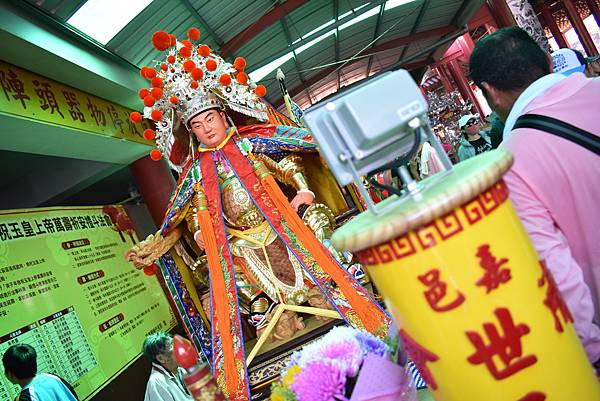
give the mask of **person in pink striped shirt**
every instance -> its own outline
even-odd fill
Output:
[[[470,63],[471,77],[483,92],[491,106],[505,123],[502,147],[511,151],[514,156],[514,164],[505,177],[513,204],[540,257],[551,271],[574,318],[574,325],[591,362],[597,367],[600,359],[600,308],[599,303],[600,279],[600,157],[583,146],[546,132],[529,128],[513,129],[518,117],[527,113],[552,117],[587,131],[596,137],[600,136],[600,79],[588,79],[583,73],[575,73],[569,76],[551,73],[552,61],[525,31],[514,26],[500,30],[478,42],[471,56]]]

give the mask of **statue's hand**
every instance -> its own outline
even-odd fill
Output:
[[[292,200],[290,204],[297,211],[300,206],[304,204],[309,205],[313,204],[314,198],[314,194],[308,191],[301,191],[297,193],[297,194]]]
[[[194,239],[198,246],[201,250],[204,250],[204,241],[202,232],[200,230],[195,232],[194,235]]]
[[[181,236],[181,232],[177,229],[172,231],[165,237],[159,234],[154,235],[150,235],[144,240],[133,247],[125,253],[125,259],[133,263],[136,268],[141,269],[152,264],[169,250]]]

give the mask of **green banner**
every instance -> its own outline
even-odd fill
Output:
[[[143,131],[147,128],[152,128],[147,120],[137,125],[130,122],[129,115],[133,110],[114,104],[103,99],[78,90],[4,62],[0,61],[0,85],[2,89],[0,96],[0,112],[6,113],[51,123],[119,139],[125,139],[148,145],[154,145],[143,138]]]
[[[72,384],[81,400],[89,399],[140,356],[143,339],[150,332],[171,329],[175,324],[175,318],[155,276],[146,276],[124,260],[123,254],[137,241],[129,219],[121,206],[81,208],[61,208],[0,211],[0,356],[11,344],[28,343],[36,349],[38,356],[38,371],[56,374]],[[20,390],[2,375],[0,382],[0,401],[12,401]]]

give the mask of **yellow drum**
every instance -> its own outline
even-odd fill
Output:
[[[390,198],[379,205],[387,210],[380,215],[364,212],[336,232],[332,240],[337,248],[357,253],[396,319],[404,345],[438,401],[541,401],[600,400],[600,387],[574,330],[572,318],[543,262],[540,262],[508,198],[508,191],[501,178],[513,161],[509,152],[497,150],[458,164],[452,172],[437,175],[423,182],[425,189],[418,195],[401,200]]]

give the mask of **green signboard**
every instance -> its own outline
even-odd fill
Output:
[[[124,260],[123,253],[137,241],[127,217],[122,207],[61,208],[0,211],[0,356],[11,344],[28,343],[36,349],[38,356],[38,371],[57,374],[72,384],[81,400],[90,398],[140,356],[143,339],[148,333],[159,330],[168,330],[175,326],[175,318],[155,276],[146,276]],[[0,379],[0,401],[12,401],[19,390],[2,375]]]

